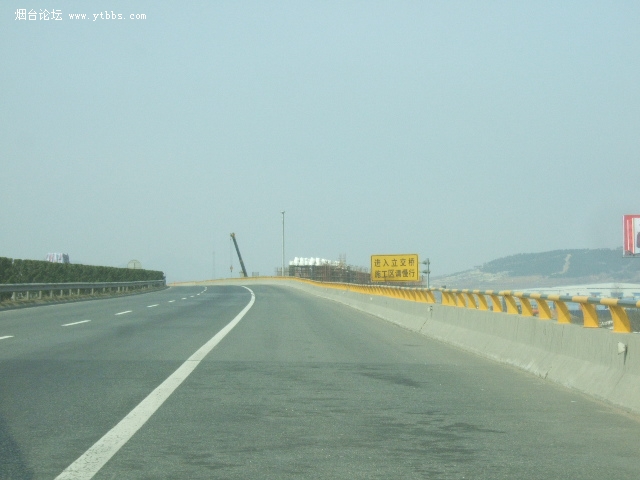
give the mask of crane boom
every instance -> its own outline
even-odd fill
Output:
[[[246,269],[240,253],[240,251],[236,240],[235,233],[231,233],[230,235],[233,241],[239,260],[242,271],[244,277],[248,277]]]

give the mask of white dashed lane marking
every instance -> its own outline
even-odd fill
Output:
[[[156,307],[160,304],[155,304],[147,306],[147,308],[151,308]]]
[[[133,312],[131,310],[127,310],[127,311],[120,312],[115,314],[116,315],[121,315]]]
[[[71,326],[86,323],[92,321],[90,320],[81,320],[83,321],[79,321],[66,324],[60,325],[63,327]]]
[[[0,336],[0,340],[11,338],[13,338],[13,336],[2,336],[1,338]]]

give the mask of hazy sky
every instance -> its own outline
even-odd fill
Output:
[[[286,211],[286,263],[296,256],[335,259],[345,253],[349,264],[368,266],[371,254],[414,253],[430,258],[433,276],[463,270],[509,254],[568,248],[621,247],[622,214],[640,213],[640,1],[532,1],[234,1],[172,2],[9,0],[0,5],[0,257],[43,259],[48,252],[66,252],[74,263],[121,266],[137,258],[145,268],[164,270],[170,281],[229,276],[230,233],[235,231],[248,271],[271,275],[281,263],[282,210]],[[17,9],[54,11],[61,20],[16,20]],[[122,14],[123,20],[106,19],[104,12]],[[87,21],[69,19],[74,13],[87,13]],[[146,14],[146,20],[129,20],[131,14]],[[233,252],[234,276],[239,269]]]

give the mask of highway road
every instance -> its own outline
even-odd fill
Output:
[[[640,419],[544,380],[429,339],[353,309],[285,287],[250,285],[242,286],[179,287],[141,295],[0,312],[0,479],[94,478],[99,479],[323,479],[414,479],[636,479],[640,477]]]

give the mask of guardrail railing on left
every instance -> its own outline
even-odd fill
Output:
[[[67,291],[69,296],[73,295],[74,291],[78,296],[85,292],[93,295],[98,291],[106,292],[111,291],[122,292],[137,289],[146,289],[156,287],[162,287],[166,285],[165,280],[155,280],[151,281],[115,282],[89,282],[67,283],[40,283],[18,284],[0,284],[0,294],[11,294],[11,300],[29,300],[33,298],[43,299],[43,293],[47,292],[49,297],[54,297],[56,293],[63,297]]]

